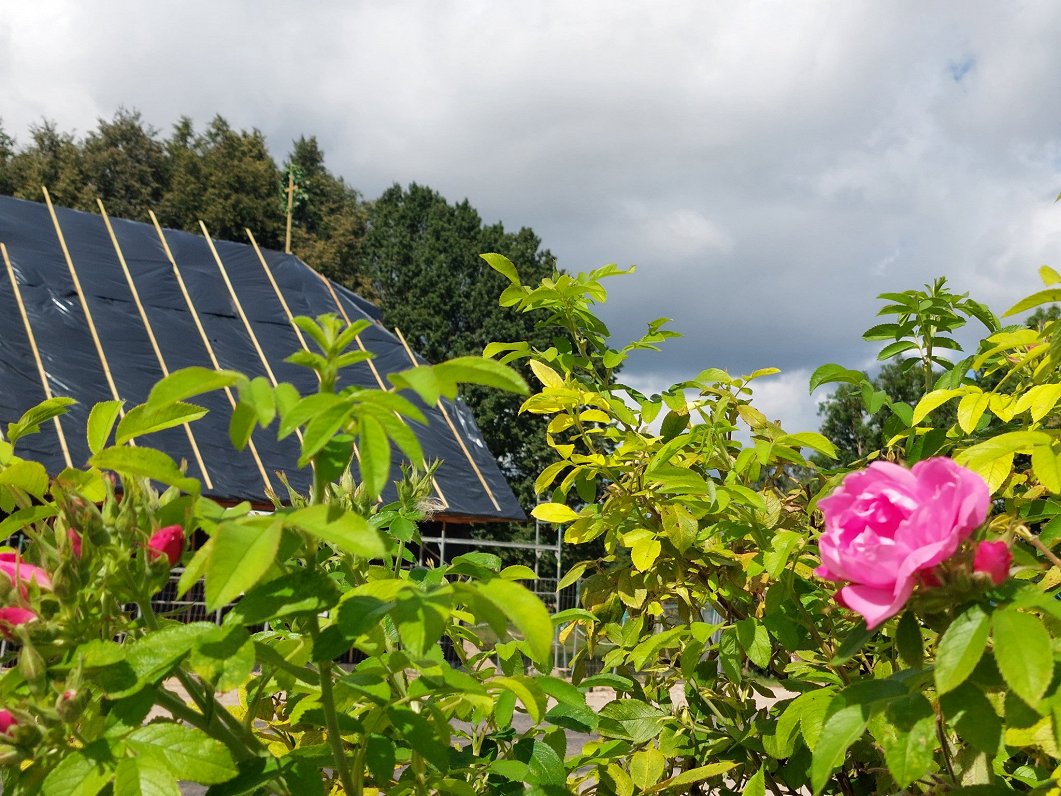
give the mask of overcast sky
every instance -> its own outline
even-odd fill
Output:
[[[760,387],[761,408],[793,430],[816,428],[815,403],[806,393],[809,373],[824,361],[868,368],[877,349],[859,336],[873,321],[879,292],[915,288],[941,274],[999,312],[1038,286],[1036,270],[1042,263],[1061,264],[1061,60],[1061,4],[1048,0],[1018,3],[830,2],[376,2],[7,2],[0,17],[0,119],[17,140],[44,117],[81,134],[122,106],[141,110],[146,120],[165,131],[183,113],[202,125],[219,112],[235,126],[261,129],[279,159],[299,134],[317,135],[331,169],[371,198],[394,182],[428,184],[451,200],[469,199],[487,221],[533,228],[569,271],[610,263],[637,264],[638,274],[615,281],[604,315],[619,338],[632,337],[651,319],[666,315],[686,337],[627,369],[632,382],[656,389],[715,365],[738,373],[773,365],[784,371]]]

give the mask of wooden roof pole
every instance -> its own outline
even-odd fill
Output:
[[[168,377],[170,373],[158,344],[151,324],[148,318],[126,260],[115,234],[107,212],[101,199],[97,197],[97,203],[126,280],[131,292],[151,345],[164,377]],[[189,423],[182,424],[207,488],[213,490],[213,484],[199,448]]]
[[[51,400],[53,396],[44,366],[24,304],[11,261],[6,246],[0,241],[0,253],[5,264],[12,286],[21,317],[23,321],[46,399]],[[73,466],[66,439],[58,416],[54,416],[53,419],[63,456],[67,466],[72,468]]]
[[[78,297],[85,316],[90,334],[100,360],[102,368],[112,396],[115,401],[121,401],[89,307],[63,234],[48,191],[46,187],[41,186],[51,218]],[[119,405],[119,413],[124,417],[124,408]],[[131,440],[130,444],[136,445]]]
[[[214,369],[218,371],[222,370],[182,277],[178,266],[155,214],[149,210],[149,214],[167,257],[170,263],[182,294]],[[249,439],[248,447],[256,464],[267,491],[272,492],[273,488],[253,440]],[[230,387],[225,386],[224,391],[232,408],[236,409],[237,403]]]

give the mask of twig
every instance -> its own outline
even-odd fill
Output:
[[[1055,566],[1061,569],[1061,560],[1045,545],[1041,541],[1037,536],[1033,534],[1024,526],[1019,526],[1016,531],[1018,535],[1033,546],[1047,558]]]

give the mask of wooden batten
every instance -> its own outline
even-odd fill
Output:
[[[52,399],[53,395],[37,344],[33,330],[29,320],[10,258],[6,246],[0,241],[0,251],[12,285],[13,291],[26,332],[31,350],[46,399]],[[53,420],[64,459],[67,467],[73,467],[71,456],[59,417],[55,416]]]

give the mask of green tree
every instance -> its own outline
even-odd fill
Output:
[[[536,326],[532,318],[500,307],[497,299],[508,283],[478,256],[485,252],[499,252],[518,264],[525,279],[536,281],[554,274],[556,266],[554,255],[541,248],[541,240],[527,227],[510,233],[500,224],[486,225],[467,200],[452,204],[433,189],[413,183],[406,190],[395,184],[370,206],[368,227],[363,246],[364,269],[370,275],[386,324],[401,329],[415,350],[430,361],[441,361],[449,357],[480,353],[489,342],[527,340],[543,348],[550,346],[550,335]],[[489,447],[525,509],[534,506],[533,478],[554,458],[544,439],[545,420],[538,415],[518,415],[521,399],[472,388],[463,392]],[[530,381],[534,378],[527,372],[522,373]]]
[[[893,414],[887,404],[874,414],[866,411],[861,388],[857,385],[843,383],[818,406],[818,414],[823,418],[819,431],[837,446],[837,464],[845,467],[875,451],[883,449],[887,441],[884,427]],[[885,392],[892,401],[915,405],[923,394],[923,375],[921,371],[893,361],[885,364],[877,375],[869,379],[874,389]],[[954,421],[954,407],[945,407],[932,415],[932,422],[938,426]]]
[[[366,210],[358,192],[326,169],[324,154],[315,137],[302,137],[293,142],[293,148],[284,165],[284,176],[281,186],[281,207],[286,214],[287,174],[295,178],[295,200],[293,211],[292,250],[328,277],[344,284],[369,299],[373,298],[372,286],[360,262],[360,247],[365,232]]]
[[[144,123],[138,112],[119,109],[111,121],[99,120],[98,128],[86,136],[80,147],[80,167],[85,183],[81,201],[91,203],[87,209],[95,210],[95,196],[103,198],[108,214],[113,216],[142,220],[146,220],[148,211],[157,208],[163,194],[167,169],[165,148],[158,138],[158,130]],[[84,196],[84,191],[89,194],[88,200]]]
[[[46,185],[55,203],[80,209],[84,208],[90,194],[85,188],[85,180],[81,165],[80,150],[72,134],[60,132],[54,122],[46,120],[30,128],[30,144],[18,151],[6,161],[3,181],[9,184],[15,197],[42,202],[41,187]]]
[[[268,150],[265,139],[260,131],[235,131],[222,116],[216,116],[202,134],[196,135],[188,119],[180,120],[167,147],[170,157],[170,184],[162,199],[160,220],[165,224],[186,230],[197,230],[197,220],[202,219],[213,237],[234,240],[245,240],[245,228],[252,229],[261,244],[273,248],[282,247],[284,223],[276,201],[277,186],[280,182],[280,172]]]

